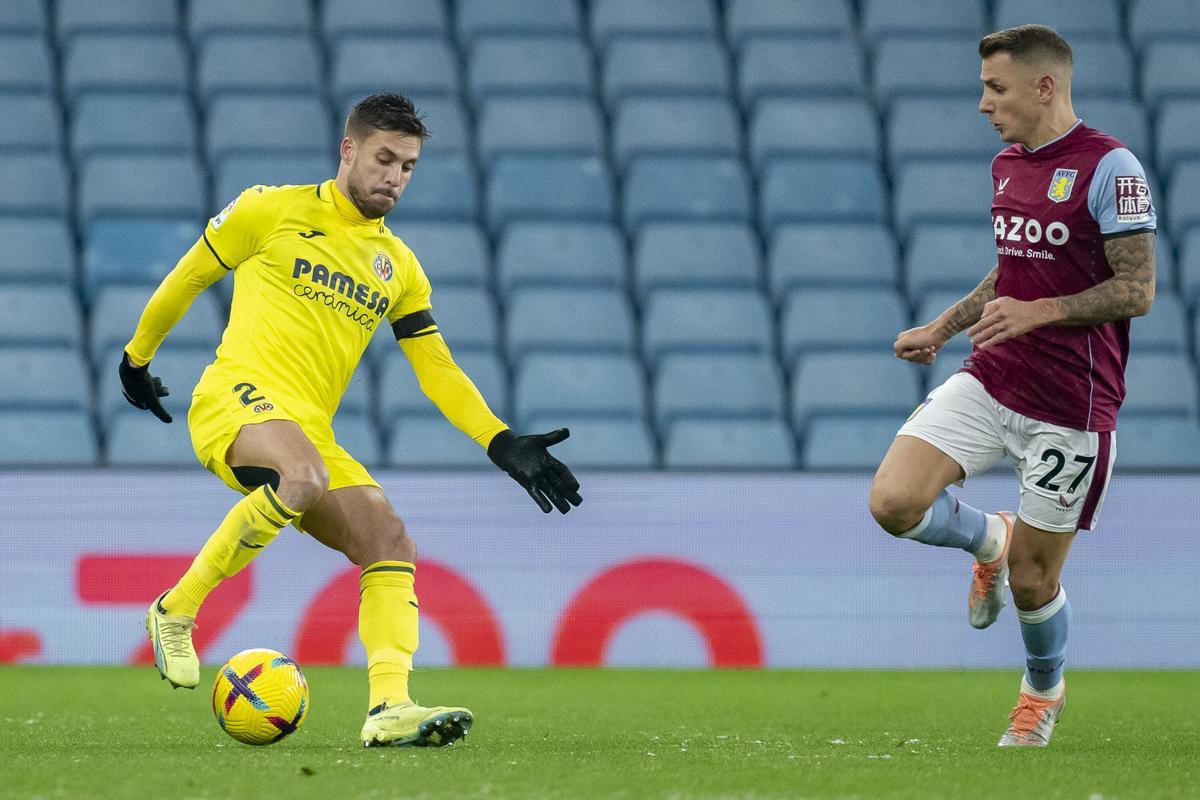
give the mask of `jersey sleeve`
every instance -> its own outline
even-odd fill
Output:
[[[278,204],[271,202],[271,187],[255,186],[245,190],[209,221],[204,230],[203,240],[212,254],[226,270],[231,270],[255,254],[274,228],[277,220]]]
[[[431,284],[418,260],[412,253],[408,251],[400,274],[403,284],[403,292],[398,300],[388,311],[388,321],[395,324],[402,318],[431,308]]]
[[[1127,148],[1114,148],[1101,159],[1097,166],[1089,189],[1088,202],[1089,210],[1104,235],[1117,234],[1140,230],[1156,230],[1157,218],[1144,169],[1136,157]]]

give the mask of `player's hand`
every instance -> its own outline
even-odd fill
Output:
[[[172,418],[161,405],[158,399],[169,395],[169,391],[159,378],[152,376],[148,370],[148,364],[140,367],[135,367],[131,365],[127,354],[123,353],[119,368],[119,374],[125,399],[137,408],[150,411],[164,423],[172,423]]]
[[[579,506],[582,501],[579,491],[580,485],[567,467],[548,452],[547,448],[568,438],[570,431],[564,427],[545,434],[518,436],[507,430],[496,435],[488,447],[488,455],[491,460],[524,488],[545,514],[549,513],[553,506],[565,515],[572,506]]]
[[[973,345],[981,350],[1022,335],[1030,331],[1048,324],[1049,320],[1044,302],[1038,301],[1022,301],[1009,297],[999,297],[985,304],[980,320],[967,330]]]
[[[906,330],[899,334],[893,346],[896,357],[904,360],[923,365],[928,365],[934,363],[938,351],[945,342],[941,336],[936,333],[933,325],[926,325]]]

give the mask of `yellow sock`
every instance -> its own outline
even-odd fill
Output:
[[[195,617],[206,596],[225,578],[233,576],[262,551],[284,527],[298,517],[298,513],[287,508],[269,485],[263,485],[246,496],[233,507],[205,544],[177,585],[170,590],[162,600],[162,607],[172,615]]]
[[[414,588],[415,571],[413,563],[399,561],[379,561],[365,568],[360,575],[359,633],[367,654],[370,695],[368,709],[374,708],[386,700],[394,705],[409,702],[408,677],[413,667],[413,657],[418,645],[418,610]]]

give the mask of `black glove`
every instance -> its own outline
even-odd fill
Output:
[[[148,371],[148,364],[140,367],[131,366],[127,354],[123,353],[119,367],[119,371],[123,395],[127,401],[137,408],[150,411],[164,423],[172,423],[172,418],[161,405],[158,398],[168,396],[169,392],[158,377],[153,377]]]
[[[525,489],[544,513],[550,513],[552,505],[565,515],[572,506],[579,506],[582,501],[579,491],[579,483],[565,465],[548,453],[547,448],[564,440],[569,437],[569,429],[561,428],[552,432],[543,434],[518,436],[507,430],[496,435],[488,447],[488,457]]]

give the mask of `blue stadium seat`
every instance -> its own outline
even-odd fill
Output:
[[[371,36],[396,38],[415,36],[430,37],[443,37],[449,33],[448,15],[443,0],[405,0],[402,13],[396,13],[395,7],[372,0],[325,0],[321,4],[320,29],[326,41],[332,44],[345,37],[352,36]]]
[[[366,96],[381,91],[398,91],[419,104],[427,98],[457,98],[459,77],[457,56],[452,46],[443,38],[405,38],[396,40],[376,37],[346,37],[336,44],[331,60],[330,73],[330,86],[337,107],[341,108],[354,103]]]
[[[812,158],[777,160],[767,165],[760,187],[759,202],[759,219],[769,233],[783,223],[875,223],[884,221],[887,195],[878,163],[875,159]]]
[[[1172,173],[1169,193],[1166,206],[1170,223],[1170,229],[1175,235],[1185,236],[1191,230],[1200,224],[1200,157],[1193,160],[1178,162]],[[1159,226],[1164,222],[1160,210]]]
[[[626,228],[631,231],[649,223],[661,221],[722,221],[747,222],[752,215],[749,179],[739,160],[727,158],[647,157],[638,160],[631,166],[625,183],[624,204],[624,219]]]
[[[730,92],[729,59],[725,49],[715,40],[619,39],[609,47],[603,61],[603,90],[605,101],[610,107],[626,97],[654,95],[728,96]]]
[[[1156,108],[1165,100],[1181,99],[1200,100],[1200,43],[1193,41],[1170,42],[1164,41],[1148,45],[1141,61],[1141,97],[1148,107]]]
[[[200,101],[207,104],[217,97],[229,94],[314,94],[320,91],[321,67],[313,40],[306,35],[247,34],[214,35],[204,40],[199,47],[196,75],[197,90]]]
[[[972,162],[975,167],[986,172],[993,157],[1006,146],[973,104],[956,99],[944,99],[933,97],[910,97],[895,102],[888,118],[887,138],[890,168],[894,173],[908,162],[959,159]]]
[[[800,289],[792,292],[785,303],[781,320],[781,348],[785,362],[791,364],[800,356],[819,351],[857,351],[890,353],[896,334],[910,327],[908,310],[896,291],[881,289]]]
[[[306,155],[259,153],[251,155],[240,155],[224,157],[215,171],[214,182],[215,205],[221,206],[235,198],[246,188],[257,185],[277,186],[319,184],[336,174],[335,152],[331,151],[323,154],[314,153]]]
[[[346,417],[359,416],[372,416],[375,411],[377,392],[372,368],[369,360],[365,359],[360,362],[347,385],[337,407],[337,415]]]
[[[90,307],[89,323],[92,352],[97,355],[112,348],[124,346],[131,338],[139,318],[155,287],[151,285],[137,286],[108,286],[98,289]],[[211,355],[215,350],[225,326],[225,320],[211,292],[205,292],[195,299],[185,315],[169,332],[166,340],[173,348],[182,349],[194,348],[206,350]]]
[[[893,440],[896,432],[903,420],[890,415],[882,416],[840,418],[834,417],[818,418],[810,424],[803,439],[800,459],[802,468],[817,470],[874,470],[882,460]]]
[[[21,215],[63,215],[67,212],[66,176],[63,163],[57,154],[39,155],[0,155],[0,186],[4,187],[0,197],[0,214]]]
[[[135,409],[127,405],[109,417],[105,425],[105,464],[112,466],[193,466],[197,461],[186,426],[178,424],[165,425],[148,412]],[[182,410],[173,414],[183,416]]]
[[[1200,36],[1200,21],[1195,0],[1132,0],[1128,5],[1128,19],[1127,32],[1130,40],[1136,50],[1143,51],[1148,44],[1163,40],[1175,40],[1196,41]]]
[[[39,36],[45,31],[45,12],[43,0],[10,0],[0,5],[0,35],[18,34],[23,35],[35,35]]]
[[[850,38],[815,39],[751,39],[743,48],[738,64],[739,97],[743,108],[748,112],[764,97],[808,95],[848,97],[863,96],[866,91],[866,77],[862,53],[856,41]]]
[[[499,98],[485,101],[480,111],[477,129],[477,145],[481,163],[490,164],[503,156],[518,155],[564,155],[598,157],[604,153],[604,122],[595,104],[589,98]]]
[[[481,229],[472,222],[438,222],[428,221],[392,229],[411,249],[422,265],[425,272],[435,287],[458,285],[483,287],[488,285],[491,273],[487,242]]]
[[[531,353],[568,352],[627,353],[632,351],[634,343],[634,327],[633,316],[624,293],[610,289],[577,289],[527,288],[514,292],[508,301],[506,335],[510,362],[515,364]]]
[[[29,286],[25,285],[8,286],[0,285],[0,341],[7,345],[27,345],[77,347],[83,339],[82,321],[79,304],[74,295],[66,286],[58,285]]]
[[[1180,249],[1179,282],[1185,302],[1190,306],[1195,305],[1200,299],[1200,227],[1192,227],[1184,235]]]
[[[898,170],[893,197],[895,225],[900,238],[906,238],[915,226],[925,224],[980,224],[981,210],[990,208],[993,195],[991,174],[986,164],[946,162],[906,164]]]
[[[945,347],[938,354],[935,363],[920,372],[926,380],[926,385],[930,391],[942,385],[954,374],[962,370],[965,360],[972,351],[965,333],[961,333],[950,340],[950,346]]]
[[[665,357],[656,369],[653,392],[656,424],[661,432],[681,419],[725,420],[738,418],[779,419],[784,413],[783,382],[776,360],[770,355],[719,354],[678,354]]]
[[[23,282],[40,284],[48,282],[68,284],[74,279],[76,258],[72,237],[65,220],[57,216],[47,217],[0,217],[0,251],[4,256],[0,261],[0,285]]]
[[[632,98],[622,101],[618,107],[613,128],[613,155],[620,169],[625,171],[636,157],[660,155],[681,155],[737,158],[741,151],[740,120],[732,104],[724,98]]]
[[[750,227],[741,223],[657,223],[645,226],[637,237],[634,250],[634,274],[638,294],[644,297],[651,291],[662,288],[755,288],[761,285],[761,259],[759,246]]]
[[[471,131],[465,110],[456,99],[435,98],[422,100],[416,104],[417,111],[431,136],[422,144],[421,159],[433,156],[456,154],[468,155],[473,152],[471,144]],[[349,103],[340,119],[344,120],[357,100],[362,98],[355,98],[355,102]]]
[[[1187,353],[1189,335],[1186,316],[1186,310],[1179,296],[1169,289],[1158,288],[1150,312],[1146,315],[1132,319],[1130,339],[1133,359],[1147,352],[1178,353]]]
[[[203,179],[195,159],[189,156],[97,156],[84,163],[80,171],[77,211],[85,225],[105,217],[160,217],[176,219],[203,219],[207,206]]]
[[[161,379],[171,394],[162,400],[163,406],[177,421],[170,426],[179,429],[179,421],[186,417],[190,405],[192,393],[204,370],[215,358],[214,350],[180,345],[169,337],[153,358],[153,374]],[[102,427],[122,413],[133,412],[161,426],[148,412],[135,409],[124,399],[116,367],[123,356],[123,348],[136,324],[136,316],[131,322],[123,341],[106,349],[92,348],[92,367],[97,380],[97,415]]]
[[[852,13],[848,0],[735,0],[725,3],[725,23],[728,39],[739,50],[750,40],[757,37],[806,37],[811,39],[849,36],[853,34]]]
[[[862,4],[862,31],[868,41],[874,42],[893,37],[903,38],[934,37],[980,38],[987,29],[985,2],[981,0],[926,0],[910,3],[899,3],[894,0],[865,0]]]
[[[1130,99],[1136,96],[1133,61],[1129,51],[1123,42],[1118,39],[1089,41],[1085,40],[1071,43],[1074,64],[1071,81],[1071,93],[1073,100],[1094,97],[1112,97],[1120,99]]]
[[[392,427],[385,459],[386,466],[406,468],[419,467],[493,469],[483,449],[441,416],[400,417]]]
[[[85,231],[84,241],[82,286],[85,298],[93,297],[101,288],[117,285],[156,286],[200,237],[203,228],[199,223],[175,220],[111,218],[92,223]]]
[[[793,372],[791,386],[792,418],[797,430],[803,431],[814,419],[827,416],[878,415],[892,414],[897,421],[902,420],[921,402],[920,374],[916,366],[897,360],[891,352],[882,351],[877,353],[813,353],[800,358]]]
[[[9,377],[0,383],[0,410],[76,410],[84,412],[89,411],[92,388],[87,366],[77,347],[20,347],[0,346],[0,373]]]
[[[388,217],[389,224],[413,220],[474,221],[478,215],[479,200],[475,170],[465,153],[423,156],[414,170],[412,178],[404,193]]]
[[[793,469],[796,463],[795,445],[791,434],[782,420],[777,418],[762,420],[726,420],[717,424],[703,420],[681,420],[670,427],[664,450],[664,466],[675,469]]]
[[[996,262],[996,241],[993,231],[984,224],[968,224],[952,225],[931,224],[916,226],[910,235],[904,261],[907,293],[910,298],[920,298],[932,291],[945,290],[962,296],[975,288]]]
[[[531,223],[510,224],[500,239],[497,254],[498,281],[505,293],[525,286],[562,286],[620,288],[627,284],[628,262],[623,239],[616,227],[608,223]]]
[[[157,0],[112,0],[102,3],[96,3],[91,0],[57,0],[54,4],[54,20],[58,43],[64,43],[79,34],[160,33],[175,34],[179,23],[176,4]]]
[[[0,150],[6,154],[29,153],[58,153],[61,147],[61,132],[60,113],[52,97],[46,94],[12,93],[0,93]]]
[[[1085,98],[1074,104],[1077,113],[1086,125],[1101,131],[1118,139],[1137,157],[1148,167],[1152,165],[1149,149],[1151,142],[1149,127],[1141,106],[1133,99],[1101,98],[1092,96]]]
[[[335,440],[341,446],[356,460],[368,467],[381,466],[384,462],[380,435],[371,419],[367,415],[338,412],[332,422]]]
[[[750,125],[750,152],[756,168],[761,171],[773,159],[794,157],[811,158],[833,157],[878,159],[880,155],[880,134],[874,110],[866,101],[855,99],[770,99],[760,102]]]
[[[53,86],[53,71],[48,51],[44,42],[40,37],[25,35],[0,35],[0,91],[15,91],[49,93]]]
[[[472,102],[477,105],[489,98],[520,96],[562,96],[591,97],[594,82],[591,54],[583,40],[576,37],[487,38],[477,41],[470,51],[468,74]],[[555,7],[566,8],[570,4],[558,3]]]
[[[635,357],[622,354],[532,354],[525,358],[516,372],[514,390],[514,414],[519,426],[527,430],[533,430],[532,421],[536,416],[579,416],[583,415],[642,420],[646,411],[645,379]]]
[[[713,352],[772,353],[775,339],[770,310],[764,296],[755,289],[665,289],[653,293],[646,302],[643,315],[642,345],[645,359],[652,366],[665,356],[677,353]]]
[[[1195,366],[1187,354],[1151,354],[1139,354],[1130,358],[1126,367],[1126,379],[1127,395],[1121,411],[1122,416],[1183,416],[1195,421],[1199,408],[1197,397],[1197,378]]]
[[[64,95],[69,102],[88,92],[151,92],[186,94],[190,89],[185,53],[178,39],[169,34],[88,34],[75,37],[65,49],[62,76]]]
[[[213,34],[254,32],[266,34],[309,34],[313,28],[312,4],[306,0],[259,0],[253,3],[246,3],[241,0],[190,0],[187,4],[187,17],[188,31],[194,39],[203,39]]]
[[[893,288],[897,285],[899,272],[897,246],[891,231],[885,225],[868,223],[847,223],[832,225],[820,223],[780,225],[771,240],[768,257],[768,276],[772,294],[778,301],[794,288],[843,288],[860,287]]]
[[[948,38],[886,39],[879,43],[875,51],[873,80],[875,96],[885,104],[889,104],[900,98],[911,96],[953,97],[977,100],[980,92],[979,73],[978,38]]]
[[[328,157],[336,149],[324,103],[316,96],[226,95],[217,98],[212,102],[206,123],[207,154],[212,165],[229,156],[259,154],[310,154]]]
[[[578,3],[558,0],[458,0],[455,4],[457,33],[460,39],[466,42],[474,42],[482,37],[491,36],[529,37],[536,36],[579,36],[584,32]]]
[[[391,340],[391,348],[396,351],[385,358],[378,358],[379,370],[378,392],[380,420],[389,425],[399,417],[441,416],[437,408],[421,391],[416,377],[409,362],[401,353],[390,333],[386,330],[374,338]],[[456,351],[452,354],[456,362],[477,387],[493,412],[502,419],[508,417],[510,398],[508,378],[500,359],[494,352],[480,351]]]
[[[655,444],[644,420],[615,418],[605,416],[552,414],[532,417],[525,423],[524,429],[533,432],[542,432],[565,426],[570,429],[570,438],[552,448],[555,455],[573,468],[649,469],[655,466]]]
[[[88,416],[80,411],[30,411],[0,412],[0,428],[6,432],[0,439],[0,463],[10,466],[50,465],[57,466],[93,466],[99,461],[99,449]]]
[[[595,44],[602,48],[618,36],[673,37],[703,37],[712,38],[717,35],[717,16],[712,0],[660,0],[654,3],[646,3],[641,0],[595,0],[591,4],[591,32]]]
[[[71,136],[71,155],[79,163],[96,154],[195,154],[197,133],[191,105],[184,95],[158,95],[135,93],[89,93],[76,102],[72,115]]]
[[[514,156],[501,159],[490,171],[487,188],[487,214],[489,226],[493,233],[500,234],[509,223],[529,221],[579,221],[608,222],[614,218],[613,178],[604,159],[570,156],[539,157],[531,156]]]
[[[1137,468],[1182,469],[1193,470],[1200,469],[1200,427],[1195,420],[1186,418],[1144,418],[1136,417],[1122,418],[1119,423],[1117,464],[1122,468]]]
[[[1200,160],[1200,142],[1194,133],[1200,129],[1200,100],[1166,102],[1159,115],[1156,131],[1157,136],[1156,141],[1157,165],[1159,174],[1170,175],[1177,163],[1184,160]]]
[[[1158,288],[1174,292],[1179,283],[1179,275],[1172,244],[1172,239],[1163,223],[1162,215],[1159,219],[1159,226],[1156,232],[1156,276]],[[1156,197],[1155,202],[1159,202]]]
[[[473,351],[494,351],[499,346],[497,315],[494,302],[487,292],[481,288],[448,286],[436,290],[432,296],[432,313],[444,338],[454,353]],[[389,347],[396,348],[394,337],[387,337],[386,331],[383,337],[393,339]]]
[[[1122,28],[1117,0],[1058,0],[1053,4],[1032,0],[996,0],[994,20],[994,26],[997,30],[1024,24],[1035,23],[1052,27],[1073,44],[1076,40],[1091,39],[1116,39],[1121,36]]]

